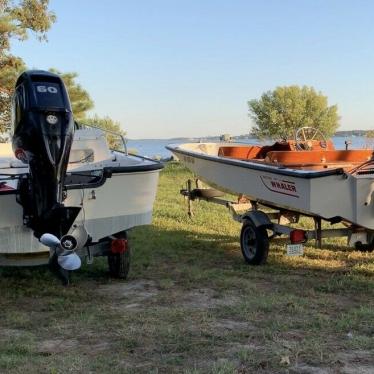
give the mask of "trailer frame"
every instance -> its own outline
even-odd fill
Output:
[[[315,248],[322,249],[322,239],[337,237],[347,237],[348,246],[353,247],[358,250],[363,251],[373,251],[374,247],[374,232],[359,226],[347,222],[341,221],[346,227],[333,228],[322,228],[322,221],[326,221],[333,225],[340,221],[325,220],[321,217],[316,215],[306,214],[295,211],[285,209],[281,209],[277,206],[250,199],[243,195],[239,195],[237,201],[229,200],[223,198],[224,192],[211,188],[202,188],[202,182],[198,179],[189,179],[186,183],[186,188],[180,189],[180,194],[185,197],[188,203],[188,215],[192,218],[194,214],[193,207],[193,202],[200,200],[226,207],[234,220],[242,224],[240,239],[241,250],[246,261],[253,265],[260,265],[266,262],[269,245],[269,241],[274,238],[280,236],[287,236],[290,240],[290,244],[303,244],[310,240],[315,240]],[[255,236],[251,240],[258,243],[252,246],[259,246],[255,250],[263,253],[258,260],[246,256],[245,239],[246,231],[250,231],[252,236]],[[302,216],[312,218],[314,222],[314,229],[308,230],[289,226],[290,224],[297,223]],[[271,211],[264,211],[263,208],[271,209]],[[299,235],[293,235],[299,230]],[[295,236],[300,238],[295,241]],[[252,256],[256,258],[256,252]]]

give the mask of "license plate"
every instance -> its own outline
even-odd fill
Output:
[[[287,255],[290,256],[302,256],[303,254],[303,244],[287,244],[286,248],[287,250]]]

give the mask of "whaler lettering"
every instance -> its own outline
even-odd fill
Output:
[[[294,185],[286,183],[275,181],[271,181],[271,184],[273,188],[276,188],[288,191],[295,192],[296,192],[296,189]]]
[[[264,186],[269,190],[275,193],[291,196],[295,198],[299,198],[299,195],[297,185],[295,182],[286,180],[287,179],[283,180],[273,177],[267,176],[260,176],[260,178]]]

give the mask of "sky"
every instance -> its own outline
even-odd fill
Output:
[[[13,42],[12,53],[22,57],[30,68],[46,69],[53,67],[65,72],[72,71],[79,73],[78,81],[89,93],[96,105],[92,112],[102,116],[107,115],[121,123],[129,138],[153,138],[198,137],[228,133],[234,135],[247,134],[252,126],[248,114],[247,100],[259,98],[262,93],[278,86],[295,84],[312,86],[329,97],[329,104],[337,104],[341,120],[341,130],[374,128],[374,2],[369,0],[257,0],[109,0],[103,1],[81,0],[50,0],[50,7],[56,14],[57,20],[48,33],[48,43],[38,42],[33,36],[26,42]]]

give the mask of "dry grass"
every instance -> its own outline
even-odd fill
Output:
[[[192,221],[186,216],[184,200],[178,195],[178,190],[189,175],[186,170],[175,164],[170,164],[162,174],[154,215],[154,226],[133,229],[131,236],[133,255],[130,279],[124,283],[108,279],[105,259],[97,260],[74,275],[72,287],[64,288],[51,276],[46,268],[0,270],[0,373],[38,372],[57,373],[79,372],[116,373],[251,373],[255,372],[272,373],[370,373],[374,372],[374,254],[357,252],[347,248],[342,240],[325,241],[323,251],[307,246],[303,257],[291,258],[284,255],[285,240],[273,240],[267,266],[250,268],[243,262],[238,242],[240,225],[232,221],[225,209],[202,202],[196,205],[196,215]]]

